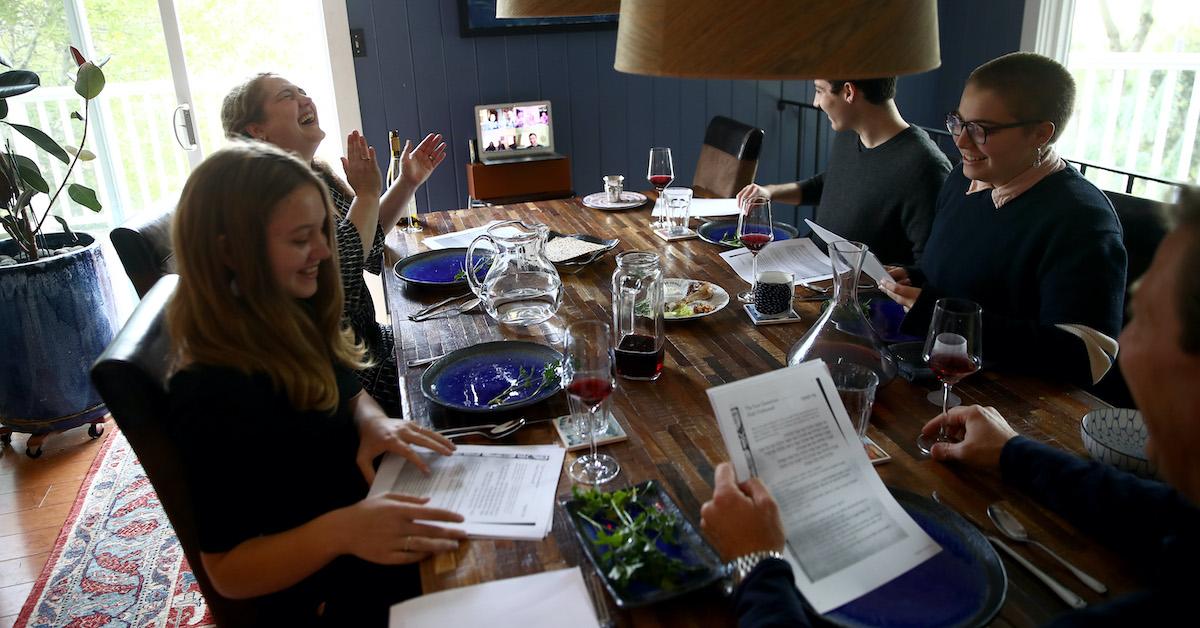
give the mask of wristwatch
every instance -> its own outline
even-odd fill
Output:
[[[725,568],[726,573],[725,588],[725,594],[728,596],[733,594],[741,583],[761,561],[772,558],[783,559],[782,554],[778,551],[768,550],[754,552],[740,556],[726,563]]]

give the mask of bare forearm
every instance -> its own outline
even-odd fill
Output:
[[[775,184],[764,186],[770,194],[773,201],[786,204],[798,205],[802,203],[800,182]]]
[[[233,599],[245,599],[278,592],[296,584],[316,572],[344,552],[339,533],[345,527],[337,524],[343,510],[335,510],[320,516],[298,527],[280,533],[247,540],[228,552],[218,554],[202,553],[203,563],[215,587],[223,596]]]
[[[402,179],[391,186],[383,195],[380,200],[379,223],[386,231],[395,227],[399,220],[404,214],[405,209],[414,195],[416,190]]]
[[[364,251],[364,256],[369,254],[375,235],[380,223],[380,202],[378,198],[366,198],[362,195],[358,195],[352,201],[346,217],[357,229]]]

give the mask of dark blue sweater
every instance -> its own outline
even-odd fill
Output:
[[[1023,437],[1011,439],[1002,450],[1000,468],[1003,478],[1096,539],[1105,546],[1133,561],[1150,588],[1057,617],[1050,625],[1062,627],[1109,625],[1117,626],[1170,625],[1191,614],[1191,598],[1198,580],[1196,569],[1200,555],[1200,510],[1166,484],[1142,479],[1104,464],[1092,461]],[[794,587],[792,571],[785,561],[771,559],[760,564],[744,581],[734,600],[741,627],[810,626],[801,595]]]
[[[902,324],[903,332],[924,337],[927,332],[936,300],[946,296],[966,298],[981,304],[984,314],[982,339],[984,359],[1005,367],[1066,380],[1084,386],[1093,384],[1086,349],[1080,339],[1054,325],[1079,323],[1114,338],[1119,335],[1124,302],[1126,258],[1120,223],[1107,197],[1070,166],[1046,178],[1000,208],[995,208],[989,191],[966,195],[970,183],[959,166],[950,174],[940,194],[932,230],[919,266],[909,270],[914,284],[924,289]]]

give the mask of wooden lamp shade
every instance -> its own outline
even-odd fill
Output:
[[[496,18],[556,17],[565,16],[596,15],[614,14],[619,12],[620,6],[620,0],[498,0],[497,5]]]
[[[936,0],[622,0],[615,60],[616,70],[641,75],[729,79],[858,79],[920,73],[940,66]]]

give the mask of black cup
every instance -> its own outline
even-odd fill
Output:
[[[789,273],[778,271],[765,271],[759,273],[758,278],[753,290],[753,303],[756,309],[760,314],[770,316],[782,314],[791,311],[794,286],[793,276]]]

